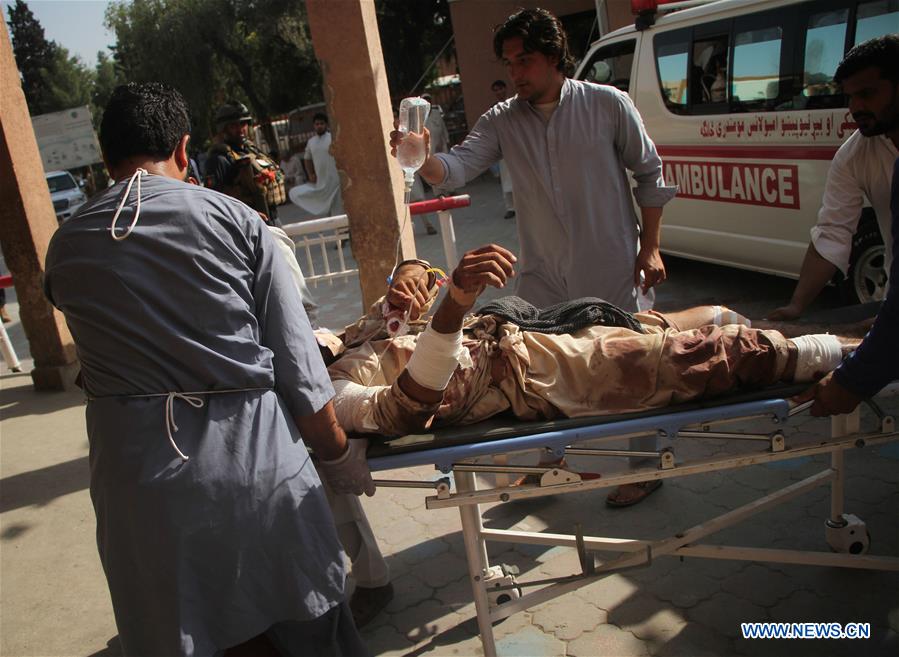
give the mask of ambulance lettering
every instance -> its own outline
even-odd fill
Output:
[[[797,180],[798,176],[797,165],[763,164],[708,163],[665,160],[663,164],[666,185],[679,185],[678,197],[686,198],[795,209],[800,209]]]

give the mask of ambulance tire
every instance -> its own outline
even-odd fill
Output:
[[[842,300],[846,305],[863,304],[884,299],[887,274],[883,268],[884,264],[885,247],[876,221],[867,219],[863,216],[853,240],[848,276],[841,282],[839,287]]]

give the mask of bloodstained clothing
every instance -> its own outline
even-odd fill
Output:
[[[395,382],[412,355],[418,335],[411,334],[391,339],[374,331],[378,317],[370,315],[348,330],[353,346],[328,368],[337,392],[338,415],[347,430],[396,435],[423,431],[432,419],[435,425],[471,424],[508,410],[522,421],[587,416],[649,409],[727,393],[739,388],[769,386],[782,378],[788,358],[787,340],[778,332],[752,329],[742,325],[710,326],[680,332],[659,313],[636,313],[645,334],[619,327],[591,326],[570,334],[554,335],[523,331],[513,324],[501,322],[491,315],[466,319],[463,343],[471,358],[471,366],[456,368],[440,404],[424,404],[409,398]],[[367,415],[348,420],[339,411],[343,386],[338,382],[346,380],[368,389],[370,400]],[[368,340],[359,344],[359,326],[365,326]]]

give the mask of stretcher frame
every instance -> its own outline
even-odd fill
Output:
[[[458,507],[481,641],[487,657],[497,655],[492,623],[623,570],[649,566],[655,558],[663,556],[766,562],[899,571],[899,557],[866,555],[869,537],[856,535],[866,530],[858,516],[844,514],[845,450],[884,444],[899,438],[893,417],[884,414],[870,401],[880,426],[862,433],[859,410],[832,418],[829,439],[793,446],[787,444],[784,430],[791,418],[809,408],[810,402],[793,408],[786,398],[772,398],[696,409],[670,411],[627,419],[594,418],[597,423],[432,449],[411,450],[369,458],[372,472],[430,464],[455,479],[455,493],[448,477],[434,482],[375,480],[379,486],[426,488],[435,489],[437,494],[426,498],[426,509]],[[484,528],[481,505],[606,488],[653,479],[661,480],[824,454],[831,453],[830,467],[793,484],[662,539],[652,540],[583,536],[578,527],[574,535]],[[825,536],[833,552],[703,544],[702,539],[823,485],[830,485],[830,514],[825,523]],[[486,542],[568,547],[578,551],[581,573],[529,582],[518,582],[500,566],[491,566],[486,549]],[[677,463],[673,447],[651,452],[572,447],[586,441],[620,440],[653,434],[672,439],[672,446],[680,439],[757,441],[765,450]],[[545,448],[560,458],[563,454],[604,457],[655,457],[659,460],[656,468],[641,468],[590,480],[559,467],[507,466],[505,455]],[[756,433],[714,430],[717,425],[749,420],[769,423],[773,430]],[[540,484],[510,485],[509,474],[540,474]],[[479,489],[476,473],[497,475],[494,488]],[[493,455],[495,464],[471,463],[475,458]],[[597,553],[620,553],[605,560],[597,560]],[[521,588],[540,587],[526,594]]]

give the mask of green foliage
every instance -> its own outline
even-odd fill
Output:
[[[16,0],[15,4],[7,8],[8,16],[8,24],[17,65],[22,79],[22,86],[31,114],[38,114],[53,110],[46,109],[50,102],[47,86],[47,77],[55,58],[55,43],[46,40],[43,28],[23,0]]]
[[[122,84],[123,80],[112,59],[104,51],[98,51],[97,56],[97,62],[95,70],[91,99],[95,126],[99,127],[102,112],[116,86]]]
[[[70,56],[67,50],[56,43],[46,39],[43,28],[23,0],[16,0],[15,5],[8,7],[8,20],[16,61],[22,80],[23,91],[31,114],[38,115],[91,104],[95,121],[98,121],[106,100],[118,79],[108,57],[99,52],[97,70],[93,71],[76,56]]]
[[[47,95],[47,111],[57,111],[90,104],[94,81],[94,73],[76,56],[70,56],[66,48],[56,45],[53,58],[45,80]]]
[[[106,22],[118,37],[113,58],[126,79],[136,81],[160,80],[172,85],[184,95],[192,109],[195,139],[199,142],[214,131],[213,118],[216,107],[231,98],[246,102],[259,121],[321,99],[321,76],[313,53],[303,4],[294,0],[136,0],[112,5],[107,11]]]
[[[90,103],[97,123],[113,88],[125,81],[163,81],[181,91],[193,111],[194,143],[198,146],[214,132],[213,117],[217,106],[232,98],[247,103],[258,122],[322,100],[322,76],[312,48],[304,1],[294,0],[120,0],[108,7],[105,21],[116,37],[112,60],[101,52],[93,71],[54,42],[46,40],[42,27],[23,0],[17,0],[8,13],[14,48],[31,114],[38,114]],[[389,84],[395,95],[407,94],[452,34],[447,0],[375,0]]]

